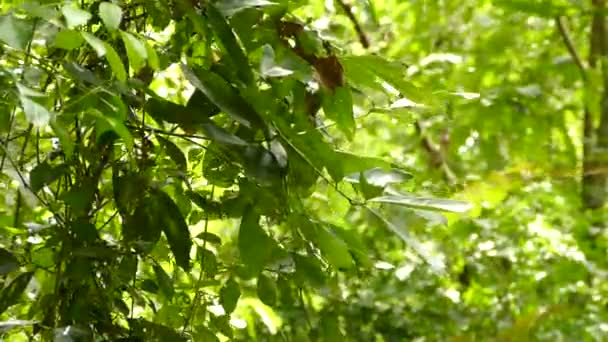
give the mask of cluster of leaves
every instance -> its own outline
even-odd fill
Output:
[[[2,328],[10,337],[79,340],[214,340],[267,334],[277,324],[264,317],[278,313],[287,323],[280,333],[287,338],[319,336],[334,341],[342,332],[340,320],[329,311],[311,320],[309,313],[319,311],[311,296],[325,292],[339,293],[341,275],[352,277],[370,267],[371,259],[358,231],[344,220],[315,211],[314,196],[340,196],[330,210],[346,209],[368,225],[393,232],[438,273],[443,268],[402,225],[387,218],[385,211],[406,208],[428,214],[427,210],[466,211],[464,202],[417,196],[399,191],[399,185],[412,177],[395,163],[338,149],[354,139],[356,128],[353,106],[366,106],[365,90],[388,95],[387,87],[422,101],[421,91],[406,80],[403,66],[374,55],[341,55],[316,31],[306,26],[293,14],[306,4],[295,1],[272,2],[262,1],[134,1],[97,1],[8,4],[0,20],[2,102],[0,112],[2,190],[0,269],[5,284],[0,295],[0,311],[7,321]],[[267,311],[248,317],[248,330],[236,329],[243,323],[231,315],[239,308]],[[299,324],[308,317],[308,325]]]

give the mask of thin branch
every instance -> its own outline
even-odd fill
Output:
[[[561,16],[555,18],[557,27],[561,37],[565,45],[574,61],[581,72],[583,79],[586,79],[586,74],[585,72],[587,68],[583,60],[578,53],[575,47],[572,39],[568,29],[566,25],[565,18]]]
[[[352,9],[350,5],[345,3],[344,0],[337,0],[338,3],[344,11],[347,16],[353,24],[354,28],[356,31],[360,42],[364,48],[370,47],[369,40],[366,35],[357,19],[353,14]]]
[[[154,133],[164,135],[177,137],[182,138],[188,138],[206,140],[212,140],[208,137],[202,136],[201,135],[187,134],[177,133],[165,131],[163,130],[147,126],[142,129],[145,131],[153,132]],[[127,124],[126,127],[133,129],[140,130],[143,128]]]

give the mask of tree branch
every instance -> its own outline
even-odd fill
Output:
[[[568,29],[566,25],[565,18],[561,16],[555,18],[556,24],[558,28],[558,32],[559,32],[565,45],[574,61],[581,72],[583,79],[587,78],[585,72],[587,68],[582,59],[578,53],[574,45],[573,41],[571,37]]]
[[[356,31],[360,42],[364,48],[368,48],[370,46],[369,41],[366,35],[358,21],[352,12],[352,9],[350,5],[345,3],[344,0],[336,0],[347,16],[353,24],[354,28]]]

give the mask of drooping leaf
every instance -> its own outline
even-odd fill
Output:
[[[241,169],[233,163],[231,159],[227,158],[226,148],[216,143],[209,144],[205,153],[202,168],[204,178],[211,184],[221,187],[230,187],[234,182]]]
[[[296,280],[299,284],[304,285],[308,284],[318,288],[324,286],[326,282],[326,274],[321,264],[317,259],[312,257],[295,254],[294,256],[294,260],[296,267],[296,272],[295,276]]]
[[[137,38],[131,34],[123,31],[121,31],[121,36],[126,48],[130,66],[131,66],[133,72],[138,72],[141,68],[145,66],[148,55],[147,54],[147,50],[144,44]]]
[[[126,145],[128,151],[133,151],[134,145],[134,140],[128,128],[124,125],[123,121],[114,116],[105,115],[97,109],[91,108],[87,113],[98,119],[98,132],[97,132],[100,136],[106,130],[112,130],[122,139]],[[104,125],[108,128],[104,130],[100,125]]]
[[[220,290],[220,303],[223,307],[225,312],[228,314],[232,313],[235,309],[237,305],[241,293],[239,285],[233,278],[230,278],[224,285]]]
[[[208,232],[203,232],[196,236],[197,238],[205,240],[210,243],[214,244],[221,245],[221,239],[218,235]]]
[[[4,312],[9,308],[14,305],[20,300],[21,296],[32,278],[35,272],[27,272],[21,274],[11,281],[0,293],[0,314]]]
[[[399,205],[414,208],[455,212],[460,213],[465,212],[471,209],[471,204],[467,202],[455,200],[415,196],[397,193],[393,191],[392,194],[378,197],[370,199],[369,202],[374,202]]]
[[[67,166],[64,164],[57,166],[52,166],[46,161],[44,161],[34,167],[30,173],[30,187],[33,192],[37,192],[45,186],[53,182],[65,174],[68,170]]]
[[[155,49],[148,41],[144,41],[144,43],[147,53],[147,58],[148,66],[153,70],[159,70],[160,68],[160,60],[158,55]]]
[[[71,29],[85,24],[91,19],[92,15],[87,11],[77,7],[71,4],[67,4],[62,7],[61,11],[65,18],[66,19],[67,27]]]
[[[216,105],[223,111],[229,115],[235,120],[248,127],[262,127],[262,121],[259,115],[250,104],[241,97],[236,89],[234,88],[219,75],[211,71],[201,69],[197,69],[196,73],[191,70],[187,65],[181,64],[182,70],[187,80],[195,87],[201,91]]]
[[[208,22],[212,29],[219,39],[217,40],[223,48],[226,55],[231,62],[231,66],[235,68],[240,79],[246,84],[252,83],[253,79],[253,75],[246,56],[239,44],[231,28],[219,10],[211,3],[207,3],[206,10]]]
[[[223,145],[231,146],[249,146],[249,143],[238,137],[228,132],[222,128],[210,121],[201,125],[206,136],[210,138],[211,140]]]
[[[102,40],[87,32],[82,31],[81,34],[82,36],[85,40],[96,52],[98,56],[99,57],[103,57],[106,53],[106,45]]]
[[[157,140],[161,143],[165,150],[165,152],[171,159],[175,163],[179,170],[185,173],[187,172],[187,167],[188,167],[186,158],[183,152],[178,146],[168,139],[164,138],[160,135],[156,135]]]
[[[276,158],[272,153],[264,148],[257,146],[249,146],[245,148],[243,155],[245,172],[248,176],[253,178],[259,184],[263,186],[271,186],[280,184],[282,179],[283,171]]]
[[[328,262],[338,270],[346,270],[351,268],[354,266],[352,258],[347,245],[344,241],[331,230],[323,225],[316,225],[316,235],[314,239],[315,243],[320,250],[324,258],[326,258]]]
[[[68,29],[64,29],[59,32],[56,36],[53,45],[58,48],[61,48],[67,50],[72,50],[78,48],[83,44],[84,40],[81,34],[77,31]]]
[[[186,271],[190,269],[189,257],[192,244],[189,229],[180,210],[170,197],[164,191],[155,189],[150,189],[150,197],[159,204],[158,210],[161,210],[160,218],[162,223],[162,228],[168,241],[172,252],[175,257],[176,263]]]
[[[369,169],[363,172],[349,175],[345,178],[346,181],[354,183],[359,183],[363,176],[369,184],[383,188],[391,184],[401,183],[406,181],[412,178],[412,175],[409,173],[399,169],[386,169],[377,167],[375,168]]]
[[[431,255],[422,245],[408,230],[403,224],[397,225],[391,222],[377,211],[377,210],[367,207],[367,210],[380,221],[385,228],[394,233],[400,238],[422,258],[432,269],[435,273],[442,273],[446,267],[441,260]]]
[[[268,6],[279,5],[278,3],[265,0],[227,0],[216,3],[216,5],[220,12],[225,16],[229,17],[245,9],[250,8],[256,8]]]
[[[368,250],[366,246],[360,236],[358,232],[352,229],[345,229],[341,227],[331,225],[332,232],[336,234],[340,239],[346,243],[352,256],[358,264],[364,266],[368,267],[372,264],[368,255]]]
[[[277,286],[274,280],[268,276],[263,274],[259,274],[257,281],[257,293],[258,297],[263,303],[267,305],[272,306],[276,305],[277,295]]]
[[[114,74],[119,81],[125,82],[127,79],[127,74],[124,66],[122,61],[117,53],[113,47],[108,43],[104,43],[105,50],[106,54],[106,58]]]
[[[354,119],[352,97],[350,89],[345,86],[334,88],[334,92],[324,92],[322,96],[322,102],[323,110],[326,116],[337,123],[338,127],[349,139],[353,138],[356,125]]]
[[[11,14],[8,14],[0,16],[0,41],[16,49],[25,50],[33,34],[33,24],[27,20],[16,18]]]
[[[21,94],[20,98],[23,110],[25,114],[27,119],[30,123],[36,127],[41,128],[47,125],[51,119],[52,115],[50,111],[46,107],[39,103],[33,100],[29,97]]]
[[[260,217],[252,208],[248,208],[244,213],[241,221],[238,238],[238,246],[240,254],[241,262],[249,268],[251,274],[256,274],[260,272],[269,260],[275,247],[275,243],[266,233],[259,224]]]
[[[174,294],[174,290],[173,281],[160,265],[154,264],[153,268],[160,290],[169,301],[171,300]]]
[[[117,5],[111,2],[103,2],[99,4],[99,15],[107,29],[111,31],[117,30],[119,28],[122,18],[122,9]]]
[[[4,275],[9,273],[17,269],[18,265],[18,260],[12,253],[7,250],[3,248],[0,248],[0,275]]]
[[[263,49],[262,57],[260,63],[260,73],[265,77],[283,77],[288,76],[294,73],[294,71],[282,67],[276,64],[274,51],[270,45],[267,44],[262,47]]]

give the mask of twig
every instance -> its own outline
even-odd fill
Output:
[[[566,25],[565,18],[561,16],[555,17],[555,19],[558,30],[563,41],[570,54],[580,71],[582,75],[583,79],[586,79],[586,74],[585,72],[587,68],[585,64],[576,49]]]
[[[358,21],[354,15],[352,9],[350,5],[345,3],[344,0],[337,0],[338,3],[344,11],[346,15],[350,20],[353,24],[354,28],[357,33],[360,42],[364,48],[368,48],[370,44],[368,39],[366,35]]]

